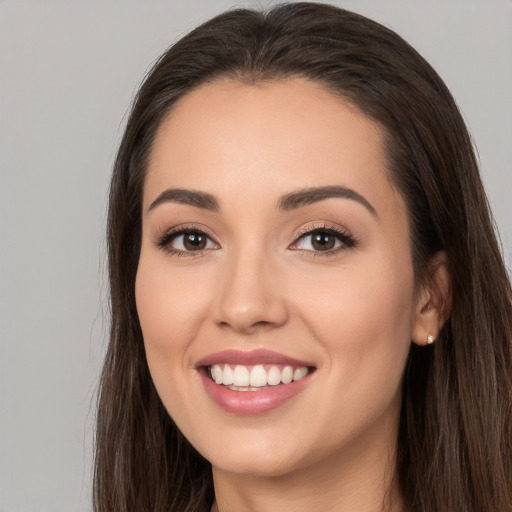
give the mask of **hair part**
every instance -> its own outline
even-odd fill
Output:
[[[223,77],[249,84],[292,77],[308,78],[348,101],[384,128],[390,180],[404,199],[410,221],[412,259],[417,282],[427,283],[430,258],[439,251],[447,253],[451,277],[451,314],[434,345],[425,349],[412,346],[403,382],[403,399],[398,446],[397,478],[408,510],[416,512],[447,511],[491,512],[512,510],[512,365],[511,344],[512,322],[512,292],[502,259],[468,130],[447,87],[427,62],[396,33],[360,15],[325,4],[299,3],[279,5],[266,13],[242,9],[225,12],[200,26],[172,46],[154,65],[137,94],[116,159],[110,189],[107,236],[112,320],[109,345],[100,385],[94,483],[95,512],[169,511],[190,512],[208,511],[214,496],[210,464],[188,443],[164,409],[149,374],[135,302],[135,279],[140,249],[142,197],[147,162],[157,130],[178,100],[195,88]]]

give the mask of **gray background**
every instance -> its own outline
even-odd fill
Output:
[[[46,1],[0,0],[0,512],[66,512],[90,510],[90,481],[95,388],[108,333],[107,289],[103,238],[108,178],[128,105],[149,64],[176,38],[212,15],[235,4],[222,0],[186,1]],[[510,264],[512,251],[512,218],[510,205],[512,148],[512,2],[508,0],[418,1],[348,1],[336,3],[371,17],[395,29],[415,46],[437,69],[455,95],[479,149],[483,176]],[[237,2],[245,7],[255,2]]]

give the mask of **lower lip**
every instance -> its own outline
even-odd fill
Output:
[[[282,384],[259,391],[237,391],[230,389],[225,386],[216,384],[206,373],[206,371],[199,371],[204,386],[208,394],[215,404],[230,413],[240,415],[253,415],[262,414],[273,410],[283,405],[304,389],[308,382],[311,374],[297,381],[287,384]]]

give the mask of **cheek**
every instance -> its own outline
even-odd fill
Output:
[[[196,371],[192,367],[189,351],[201,323],[198,312],[201,308],[201,295],[195,283],[186,272],[172,272],[167,265],[152,254],[146,254],[142,251],[140,258],[135,287],[136,304],[143,336],[147,362],[153,383],[162,402],[169,414],[186,431],[190,431],[188,418],[194,417],[194,406],[188,398],[192,391],[189,377]],[[198,379],[192,379],[193,383]]]
[[[166,286],[165,274],[158,276],[155,268],[145,262],[144,258],[141,258],[137,274],[135,290],[137,308],[147,354],[149,360],[155,351],[172,350],[175,345],[170,338],[175,320],[172,313],[176,313],[175,293]]]
[[[397,391],[410,347],[411,326],[413,314],[414,279],[411,266],[385,260],[376,265],[361,265],[358,269],[346,268],[311,283],[310,293],[304,297],[303,309],[309,329],[314,332],[314,337],[323,344],[332,370],[331,374],[339,379],[334,388],[341,386],[349,392],[345,396],[360,400],[380,396],[385,393],[390,396]]]
[[[171,272],[164,258],[145,253],[143,249],[140,257],[135,286],[136,305],[143,336],[148,366],[155,386],[164,404],[168,409],[176,407],[176,400],[187,393],[183,389],[181,393],[175,393],[184,385],[183,375],[192,371],[189,348],[201,324],[201,318],[205,317],[198,312],[205,309],[201,303],[202,297],[196,284],[199,280],[192,280],[186,272]]]
[[[135,286],[136,304],[147,352],[155,350],[182,351],[188,340],[192,339],[198,327],[199,312],[202,308],[201,302],[202,296],[196,284],[200,279],[191,279],[189,273],[173,271],[158,257],[146,256],[143,250],[139,263]]]

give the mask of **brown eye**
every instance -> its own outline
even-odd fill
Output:
[[[333,228],[317,228],[306,233],[299,237],[289,249],[296,250],[306,251],[314,253],[321,253],[323,252],[329,254],[337,252],[339,250],[351,248],[356,245],[355,239],[349,234]]]
[[[311,244],[313,248],[318,251],[322,251],[329,250],[334,248],[336,243],[336,237],[329,233],[323,233],[322,232],[311,235]]]
[[[207,234],[199,230],[191,229],[186,229],[165,235],[158,243],[158,247],[167,249],[170,253],[181,254],[196,252],[213,249],[218,249],[219,247]]]
[[[195,251],[205,249],[207,244],[207,236],[201,233],[197,232],[191,232],[183,235],[183,245],[186,250],[191,251]]]

